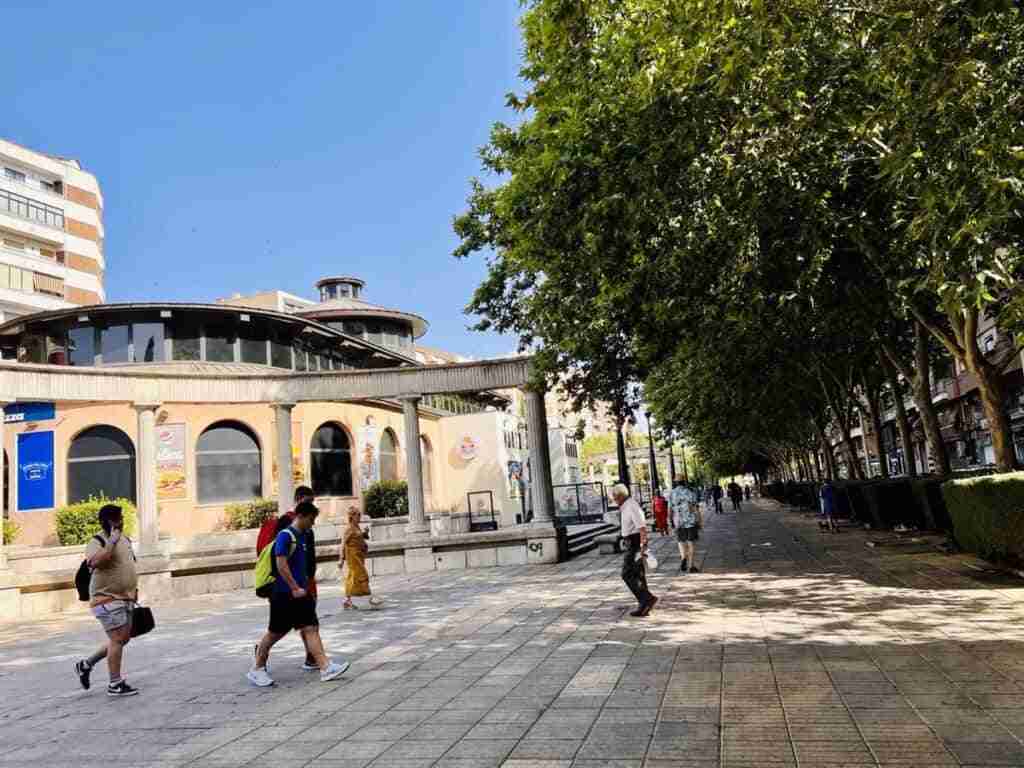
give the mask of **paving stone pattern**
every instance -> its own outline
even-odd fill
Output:
[[[341,612],[337,586],[321,593],[322,630],[327,646],[354,661],[344,681],[327,684],[300,670],[301,644],[289,637],[272,656],[273,689],[252,689],[243,678],[265,619],[265,603],[247,594],[208,596],[157,606],[158,630],[127,648],[128,679],[143,692],[133,699],[110,700],[104,695],[105,668],[97,670],[93,691],[82,692],[70,670],[75,659],[99,644],[99,630],[88,616],[0,626],[0,767],[319,766],[341,768],[673,768],[1024,766],[1024,582],[985,572],[981,562],[913,546],[868,549],[863,532],[820,534],[811,519],[759,501],[734,514],[711,517],[698,549],[704,573],[680,577],[674,541],[654,539],[663,566],[650,580],[662,602],[648,620],[630,619],[628,595],[618,576],[619,558],[592,554],[555,566],[510,567],[379,579],[374,584],[388,605],[378,612]]]

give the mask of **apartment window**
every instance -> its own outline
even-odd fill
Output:
[[[14,215],[39,222],[51,227],[63,230],[64,226],[64,219],[63,212],[59,209],[15,193],[0,190],[0,211],[6,211]]]
[[[34,286],[33,273],[16,267],[0,264],[0,288],[6,288],[12,290],[30,292],[34,292]]]
[[[137,323],[133,325],[134,345],[134,361],[138,363],[147,362],[160,362],[164,360],[164,345],[165,331],[163,323]]]
[[[995,347],[995,334],[988,334],[984,339],[984,350],[986,353],[992,351]]]
[[[5,237],[2,242],[2,243],[7,249],[21,251],[25,250],[25,243],[22,241]]]
[[[63,191],[61,181],[56,181],[52,182],[46,181],[40,181],[40,187],[54,194],[62,195]]]
[[[36,292],[61,298],[64,298],[64,284],[62,279],[48,275],[37,273],[33,273],[33,286]]]
[[[26,183],[26,174],[11,168],[5,167],[5,178],[21,183]]]

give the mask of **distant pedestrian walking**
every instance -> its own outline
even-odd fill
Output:
[[[684,573],[691,572],[699,572],[695,558],[695,543],[699,538],[699,530],[703,523],[703,517],[697,495],[686,485],[681,477],[676,477],[669,501],[672,514],[672,522],[675,529],[681,561],[680,571]]]
[[[382,602],[378,597],[372,596],[369,581],[369,575],[365,565],[365,559],[368,549],[365,535],[360,526],[361,512],[358,507],[351,506],[347,514],[348,524],[344,532],[339,564],[344,573],[344,585],[346,598],[342,607],[347,610],[358,608],[352,598],[368,598],[366,606],[372,609],[378,608]]]
[[[711,496],[714,509],[717,514],[722,514],[723,510],[722,503],[723,491],[720,485],[717,482],[711,486]]]
[[[838,526],[835,520],[835,498],[834,487],[830,480],[826,479],[820,490],[820,510],[821,518],[819,521],[819,527],[823,530],[828,530],[835,534],[839,532]]]
[[[121,507],[107,503],[99,510],[98,517],[103,532],[92,539],[86,548],[86,562],[91,571],[89,589],[91,610],[107,635],[107,642],[91,656],[76,663],[75,670],[84,689],[89,690],[91,671],[100,660],[106,658],[109,672],[108,697],[126,697],[138,694],[138,690],[128,684],[123,675],[122,664],[124,647],[131,640],[132,616],[136,604],[138,579],[135,556],[130,539],[123,533],[124,522]]]
[[[746,501],[750,501],[752,497],[752,489],[750,485],[745,485],[743,491],[744,489],[744,497]]]
[[[666,499],[659,491],[654,497],[653,502],[653,506],[655,522],[655,530],[659,531],[662,535],[668,535],[669,515],[669,505]]]
[[[621,536],[626,544],[621,574],[623,580],[638,602],[638,607],[629,614],[635,617],[646,617],[654,607],[658,600],[648,589],[646,578],[646,567],[643,556],[646,551],[648,543],[648,533],[644,514],[642,509],[630,495],[625,485],[617,484],[611,490],[612,497],[619,509],[621,524]]]
[[[732,504],[733,511],[738,513],[741,509],[741,503],[743,496],[742,489],[735,481],[731,481],[728,485],[728,495]]]
[[[349,662],[332,662],[325,653],[320,635],[315,601],[307,590],[309,579],[308,559],[311,555],[310,540],[306,535],[313,526],[320,510],[310,502],[306,501],[296,505],[293,522],[278,534],[273,545],[275,576],[273,591],[270,597],[268,630],[257,647],[255,664],[246,676],[253,685],[264,687],[275,684],[266,668],[271,648],[294,628],[301,633],[308,652],[312,655],[321,673],[321,682],[336,680],[349,668]]]

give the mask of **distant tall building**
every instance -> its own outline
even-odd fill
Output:
[[[78,161],[40,153],[0,139],[0,323],[28,314],[104,302],[103,199],[96,177],[82,169]]]

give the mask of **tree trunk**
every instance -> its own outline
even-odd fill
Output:
[[[968,333],[972,334],[967,340],[967,367],[975,376],[978,382],[979,392],[992,439],[996,465],[999,472],[1011,472],[1019,468],[1013,443],[1011,422],[1005,408],[1005,390],[1000,368],[988,361],[977,345],[976,327],[968,327]]]
[[[880,476],[884,479],[889,479],[889,471],[887,458],[884,454],[882,436],[882,424],[879,399],[880,392],[877,387],[872,386],[866,381],[864,385],[872,428],[874,433],[879,464]],[[867,453],[867,444],[865,440],[865,448]]]
[[[835,458],[822,427],[816,423],[815,426],[818,436],[821,450],[823,455],[825,476],[828,480],[832,481],[836,479],[835,464]]]
[[[816,448],[812,450],[814,461],[816,481],[821,484],[823,478],[822,467],[818,449]]]
[[[897,425],[899,430],[904,459],[905,472],[910,478],[918,475],[916,458],[913,445],[912,432],[907,414],[902,391],[899,385],[896,367],[888,357],[885,351],[879,350],[879,356],[882,366],[886,373],[887,379],[894,398]]]
[[[942,439],[941,428],[932,401],[929,352],[925,327],[919,322],[915,322],[914,327],[916,377],[914,381],[915,401],[921,414],[929,451],[934,460],[936,470],[941,477],[951,475],[951,467],[945,445]]]

